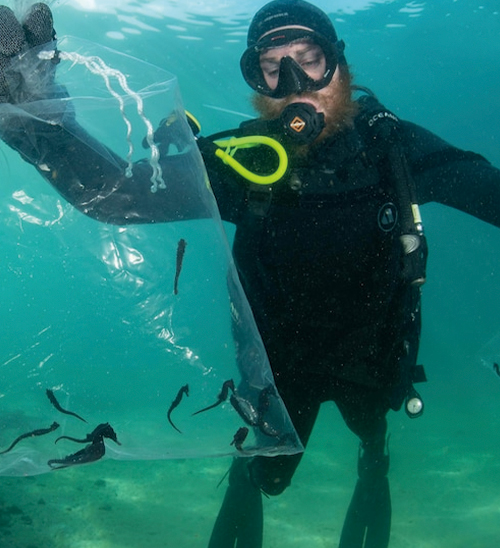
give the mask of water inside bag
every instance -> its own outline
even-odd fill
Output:
[[[0,454],[0,475],[31,475],[51,471],[48,461],[62,459],[88,447],[91,433],[100,425],[109,424],[116,434],[116,441],[105,437],[105,459],[161,459],[232,455],[269,455],[297,453],[303,449],[277,393],[266,355],[235,271],[231,253],[195,142],[186,124],[186,140],[192,144],[174,166],[196,179],[197,199],[205,210],[204,219],[166,223],[116,226],[91,219],[66,202],[31,166],[23,162],[16,153],[3,147],[0,205],[2,218],[0,233],[3,256],[0,265],[0,304],[3,316],[0,350],[0,453],[17,441],[10,451]],[[69,90],[63,112],[74,112],[81,126],[123,158],[148,161],[154,174],[152,151],[141,146],[150,122],[153,127],[172,112],[184,113],[176,78],[159,68],[96,45],[69,37],[58,41],[58,50],[90,58],[98,57],[125,76],[125,88],[114,73],[107,79],[90,71],[84,63],[62,58],[57,68],[57,81]],[[248,437],[238,449],[232,438],[246,423],[229,400],[197,416],[192,414],[217,402],[225,381],[233,380],[238,400],[255,412],[266,392],[265,430],[250,425]],[[0,105],[0,116],[13,108],[27,118],[46,112],[61,112],[61,99],[44,99],[15,106]],[[176,171],[161,173],[167,189],[176,183]],[[234,343],[233,330],[236,323],[246,339]],[[180,390],[188,384],[189,396]],[[49,432],[55,421],[60,427]]]

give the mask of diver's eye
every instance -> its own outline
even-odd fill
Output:
[[[313,58],[314,59],[306,60],[301,62],[300,65],[303,69],[313,69],[317,68],[321,64],[323,57],[318,55]]]
[[[277,78],[279,74],[279,69],[277,68],[275,69],[269,70],[264,70],[264,75],[270,78]]]

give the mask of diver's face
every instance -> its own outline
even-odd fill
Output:
[[[282,98],[274,98],[259,94],[253,95],[253,104],[255,108],[264,119],[276,119],[289,104],[303,102],[311,104],[317,111],[325,115],[326,126],[321,136],[323,138],[351,124],[357,108],[351,97],[351,79],[347,67],[338,65],[331,80],[325,87],[318,90],[296,94],[292,94]]]
[[[325,56],[321,47],[313,43],[307,41],[303,41],[285,45],[280,47],[270,49],[262,53],[260,57],[260,65],[265,81],[271,90],[277,89],[281,62],[283,58],[288,57],[294,60],[309,77],[317,81],[321,80],[324,76],[326,69],[326,61]]]

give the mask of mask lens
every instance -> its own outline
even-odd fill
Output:
[[[240,63],[243,76],[252,89],[261,94],[276,98],[280,98],[309,91],[315,91],[323,88],[330,82],[338,64],[340,48],[343,42],[332,43],[313,32],[293,29],[286,31],[276,32],[261,40],[257,45],[247,49],[243,55]],[[273,50],[278,52],[280,47],[294,43],[306,45],[301,54],[293,57],[285,56],[279,59],[279,55],[273,56]],[[324,67],[319,74],[317,68]]]

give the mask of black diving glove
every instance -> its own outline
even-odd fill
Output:
[[[182,115],[176,111],[166,118],[163,119],[154,133],[154,141],[158,148],[160,156],[165,156],[169,153],[169,149],[172,145],[179,154],[192,144],[190,137],[190,132],[186,130],[186,123],[194,131],[189,119],[186,115]],[[146,138],[145,137],[141,145],[145,148],[150,148]]]
[[[51,10],[46,4],[36,3],[31,6],[20,23],[11,9],[6,6],[0,6],[0,103],[8,103],[17,104],[53,96],[55,68],[57,63],[57,57],[47,60],[40,59],[37,54],[41,49],[56,50],[56,37]]]

